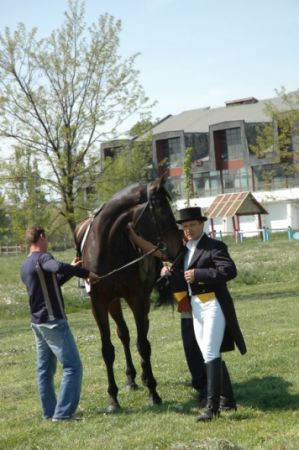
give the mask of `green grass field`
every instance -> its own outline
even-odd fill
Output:
[[[90,310],[88,299],[80,296],[76,280],[71,280],[64,288],[69,321],[78,344],[84,367],[83,389],[78,415],[82,420],[77,422],[55,423],[42,420],[35,380],[35,351],[34,340],[30,327],[26,295],[18,274],[21,257],[1,257],[0,291],[1,335],[1,378],[0,449],[30,450],[135,449],[145,450],[227,449],[232,448],[290,450],[299,449],[299,353],[298,349],[299,325],[299,242],[289,242],[285,238],[265,242],[249,239],[238,245],[230,242],[230,252],[238,267],[239,275],[230,285],[240,323],[248,346],[248,353],[242,357],[237,351],[226,354],[225,358],[230,370],[239,407],[237,412],[223,413],[219,419],[206,424],[195,423],[198,412],[195,393],[190,386],[189,374],[184,359],[180,334],[179,314],[170,308],[153,307],[150,316],[150,334],[153,369],[163,401],[161,406],[150,407],[147,403],[147,391],[137,378],[140,389],[129,393],[125,390],[124,356],[112,323],[112,337],[116,350],[115,372],[119,388],[119,399],[123,408],[121,412],[113,415],[106,414],[107,398],[106,372],[101,356],[100,337]],[[136,335],[131,313],[124,304],[125,315],[131,331],[133,356],[139,376],[140,368],[138,355],[134,345]],[[57,258],[66,261],[72,258],[72,251],[54,254]],[[61,370],[56,377],[59,382]]]

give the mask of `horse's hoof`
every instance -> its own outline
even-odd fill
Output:
[[[125,388],[127,392],[131,391],[134,390],[132,391],[138,390],[139,387],[138,386],[135,382],[131,382],[133,383],[128,383]]]
[[[149,404],[153,406],[155,405],[159,405],[162,404],[162,400],[160,396],[157,394],[154,395],[150,397],[149,398]]]
[[[122,409],[121,408],[119,404],[112,404],[108,405],[108,406],[106,410],[106,412],[110,414],[118,412]]]

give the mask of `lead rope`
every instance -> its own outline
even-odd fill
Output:
[[[96,281],[92,284],[95,284],[101,280],[114,274],[136,263],[142,260],[146,257],[150,255],[161,248],[159,247],[161,246],[157,245],[151,250],[139,257],[134,260],[131,261],[125,265],[115,269],[108,273],[98,277],[97,281]]]

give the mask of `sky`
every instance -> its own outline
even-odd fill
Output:
[[[254,96],[258,99],[272,98],[283,85],[289,92],[299,88],[299,0],[85,0],[86,22],[90,23],[96,20],[98,16],[107,12],[123,22],[120,37],[120,53],[124,57],[140,52],[135,66],[140,72],[140,81],[151,101],[157,102],[152,111],[153,119],[162,118],[169,114],[177,114],[183,111],[210,106],[213,107],[224,106],[226,101]],[[67,0],[0,0],[0,33],[7,26],[14,30],[19,22],[23,22],[28,30],[37,27],[41,36],[47,36],[54,29],[60,26],[64,19],[64,12],[68,6]]]

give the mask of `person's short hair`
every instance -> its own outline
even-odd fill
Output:
[[[27,244],[29,245],[33,244],[37,242],[41,236],[45,236],[45,229],[38,225],[32,225],[27,228],[25,237],[26,239]]]

